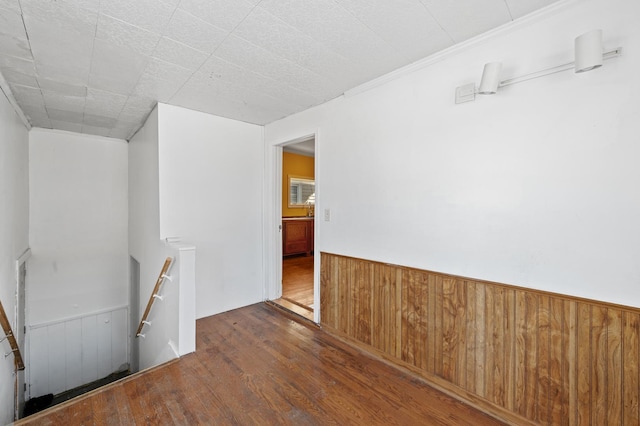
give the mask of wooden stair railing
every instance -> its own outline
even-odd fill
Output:
[[[163,282],[165,278],[169,278],[166,274],[173,260],[173,257],[167,257],[162,268],[150,297],[143,315],[140,322],[136,333],[136,337],[146,337],[141,333],[145,324],[151,324],[146,320],[150,312],[155,299],[163,299],[158,293]]]
[[[14,362],[16,370],[24,370],[25,368],[23,361],[17,342],[13,333],[11,327],[10,323],[7,317],[2,304],[0,300],[0,323],[4,332],[5,337],[1,339],[0,338],[0,342],[7,339],[11,347],[11,352],[5,354],[5,358],[6,357],[13,352],[14,358]]]

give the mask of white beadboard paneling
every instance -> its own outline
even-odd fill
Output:
[[[32,329],[29,339],[29,362],[30,388],[29,390],[31,398],[49,394],[49,373],[48,332],[47,328],[39,328],[37,329]]]
[[[110,373],[112,372],[121,371],[128,368],[128,317],[128,313],[127,309],[116,310],[111,312],[111,368]]]
[[[98,337],[97,320],[96,316],[82,317],[82,363],[81,367],[82,371],[82,379],[83,383],[89,383],[98,379]]]
[[[66,362],[66,374],[65,381],[66,385],[65,390],[73,389],[79,386],[83,385],[82,376],[82,346],[80,343],[82,340],[82,319],[77,319],[65,322]]]
[[[66,390],[66,348],[65,327],[65,323],[59,323],[48,327],[48,347],[49,375],[48,379],[49,383],[49,392],[55,395],[60,393]]]
[[[111,312],[107,312],[96,316],[97,340],[97,375],[99,379],[108,375],[112,372],[111,367],[111,352],[112,348],[111,341],[112,335],[111,316]]]

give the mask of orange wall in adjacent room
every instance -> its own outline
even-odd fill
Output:
[[[282,217],[303,216],[307,216],[307,208],[288,208],[288,179],[289,175],[301,177],[315,178],[314,165],[314,158],[297,154],[287,152],[283,152],[282,194]]]

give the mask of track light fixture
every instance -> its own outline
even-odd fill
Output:
[[[472,83],[457,87],[455,99],[456,104],[475,100],[475,94],[487,95],[496,93],[499,87],[510,85],[571,69],[576,73],[580,73],[592,70],[602,66],[603,60],[621,56],[622,47],[603,53],[602,30],[596,29],[583,34],[575,39],[575,61],[548,68],[500,81],[500,75],[503,63],[493,62],[485,64],[480,84],[478,88]]]

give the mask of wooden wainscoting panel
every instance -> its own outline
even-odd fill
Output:
[[[434,384],[458,395],[462,398],[512,422],[551,425],[583,425],[596,424],[637,425],[640,421],[640,309],[513,286],[330,254],[321,253],[321,323],[360,345],[420,374]]]
[[[640,370],[639,366],[640,352],[640,315],[626,311],[623,315],[623,387],[623,425],[640,424]]]

